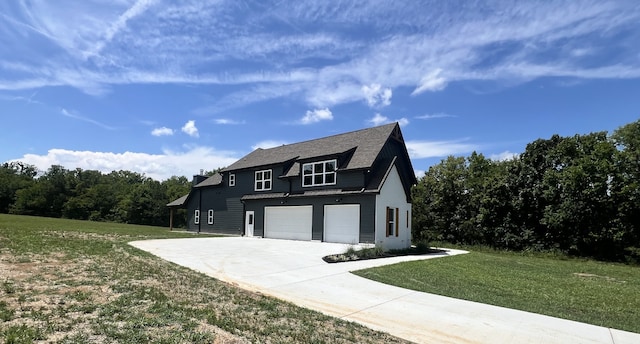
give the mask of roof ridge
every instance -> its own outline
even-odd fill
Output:
[[[388,123],[383,125],[372,127],[359,129],[348,132],[335,134],[302,141],[286,144],[264,149],[258,148],[264,151],[290,146],[306,143],[319,140],[326,139],[339,136],[344,136],[354,134],[359,132],[377,129],[387,126],[395,126],[399,122]]]

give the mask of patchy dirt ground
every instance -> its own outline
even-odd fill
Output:
[[[155,300],[142,300],[125,311],[131,313],[120,318],[105,319],[106,312],[127,293],[121,291],[121,280],[117,279],[100,278],[95,269],[96,261],[91,259],[68,260],[63,253],[56,253],[49,256],[13,257],[5,254],[0,256],[1,296],[2,308],[5,314],[11,314],[2,324],[2,328],[14,330],[6,334],[7,340],[11,335],[22,338],[26,334],[41,343],[53,343],[63,341],[102,343],[114,342],[113,337],[104,331],[109,329],[116,332],[126,330],[128,320],[140,316],[150,322],[156,317],[150,309],[154,306]],[[192,322],[190,339],[216,343],[248,343],[249,341],[195,317],[188,321]],[[180,324],[159,322],[145,328],[143,337],[151,341],[174,340],[176,331],[186,330]],[[162,287],[163,283],[157,279],[150,277],[144,279],[131,281],[131,285],[141,289]],[[101,265],[110,263],[101,261]],[[187,337],[183,342],[190,342]]]
[[[295,306],[263,295],[245,291],[143,253],[127,245],[119,236],[57,231],[41,233],[44,239],[60,240],[69,247],[52,247],[49,253],[13,253],[0,248],[0,334],[7,342],[23,340],[44,343],[101,343],[134,342],[207,343],[297,343],[304,342],[327,343],[403,343],[397,338]],[[91,249],[96,244],[103,249]]]

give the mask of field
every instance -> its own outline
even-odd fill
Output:
[[[0,338],[2,343],[58,342],[65,343],[366,343],[404,343],[397,338],[259,294],[246,291],[160,259],[127,245],[130,241],[146,239],[192,237],[193,234],[170,232],[165,228],[6,215],[0,213]]]
[[[417,261],[374,268],[355,272],[360,276],[410,289],[558,317],[613,328],[640,333],[640,267],[547,255],[501,252],[481,249],[468,254],[441,259]]]

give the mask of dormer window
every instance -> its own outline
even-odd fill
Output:
[[[271,190],[272,178],[272,170],[264,170],[260,171],[256,171],[255,174],[255,191],[260,191]]]
[[[336,169],[337,163],[335,159],[318,162],[308,163],[303,164],[302,173],[302,186],[305,187],[329,185],[336,185]]]

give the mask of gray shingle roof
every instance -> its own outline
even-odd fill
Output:
[[[257,149],[226,168],[225,171],[230,171],[281,163],[293,160],[302,160],[317,157],[341,154],[355,148],[354,152],[345,169],[351,169],[370,168],[387,140],[398,123],[389,124],[331,136],[267,149]],[[299,170],[299,166],[294,166],[292,170]]]
[[[168,207],[178,207],[183,206],[189,195],[190,194],[187,194],[171,202],[166,205]]]
[[[200,183],[194,186],[196,187],[196,188],[208,186],[220,185],[222,182],[222,177],[219,173],[215,173],[214,175],[206,179]]]

